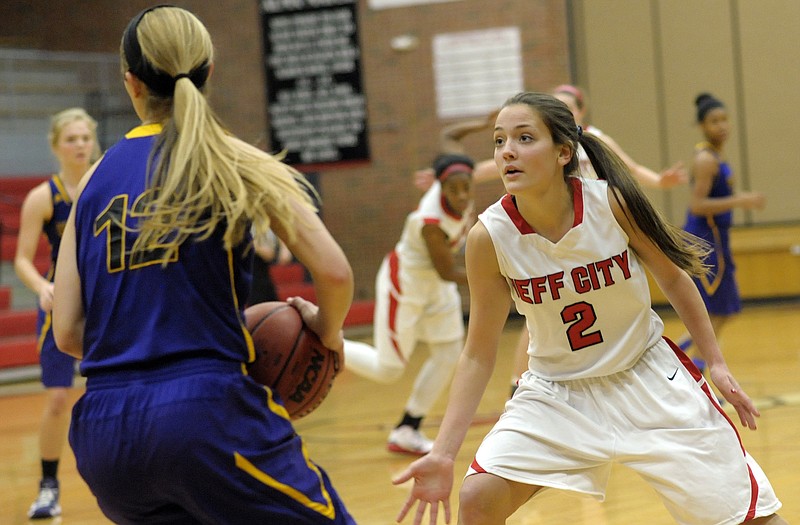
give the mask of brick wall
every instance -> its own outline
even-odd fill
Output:
[[[359,13],[363,76],[368,105],[369,138],[372,160],[368,164],[320,172],[320,188],[324,201],[323,218],[349,257],[355,272],[357,298],[372,298],[375,273],[382,257],[396,243],[406,214],[416,205],[419,195],[411,183],[411,172],[429,164],[438,149],[438,132],[443,124],[436,116],[430,41],[436,33],[514,26],[521,28],[526,89],[545,90],[568,80],[570,71],[566,3],[562,0],[467,0],[423,6],[375,11],[368,8],[366,0],[360,0]],[[190,0],[173,2],[194,12],[207,24],[215,43],[217,64],[211,84],[212,104],[229,128],[244,140],[255,142],[266,130],[264,78],[261,60],[262,47],[257,0]],[[140,10],[157,2],[138,0],[61,0],[57,2],[33,2],[9,0],[0,3],[0,46],[56,50],[116,52],[126,22]],[[390,37],[411,32],[421,40],[417,50],[399,54],[389,48]],[[465,142],[471,154],[479,160],[491,156],[490,137],[471,137]],[[477,196],[479,206],[485,206],[501,192],[501,185],[481,188]]]

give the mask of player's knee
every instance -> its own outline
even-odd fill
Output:
[[[475,484],[463,484],[459,493],[459,523],[465,525],[484,523],[491,522],[503,513],[497,498],[492,495],[489,491],[483,490]]]
[[[60,388],[54,388],[49,391],[48,401],[46,410],[52,415],[58,416],[66,412],[70,409],[69,402],[69,397],[66,389]]]

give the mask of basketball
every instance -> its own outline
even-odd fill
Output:
[[[341,356],[323,345],[316,334],[305,325],[299,312],[286,302],[266,302],[253,305],[245,309],[245,320],[254,344],[256,355],[255,361],[247,366],[248,372],[254,380],[269,387],[279,395],[292,419],[300,418],[314,411],[329,393],[334,379],[341,367]]]

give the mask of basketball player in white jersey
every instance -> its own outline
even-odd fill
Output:
[[[421,455],[430,451],[433,442],[419,429],[422,421],[449,383],[463,345],[464,327],[459,284],[466,285],[466,271],[456,263],[455,254],[462,248],[468,231],[474,222],[472,188],[473,163],[470,158],[459,154],[444,154],[434,164],[436,180],[422,198],[416,210],[408,215],[399,241],[392,252],[385,257],[376,278],[374,325],[374,347],[357,341],[344,340],[345,366],[360,375],[382,383],[392,383],[401,377],[418,342],[426,343],[430,353],[416,379],[402,417],[389,436],[387,448],[393,452]]]
[[[452,383],[450,400],[432,451],[395,478],[395,484],[414,479],[414,488],[397,518],[401,521],[417,501],[414,523],[421,524],[428,504],[433,525],[441,504],[449,524],[454,461],[491,374],[511,299],[526,319],[531,338],[528,369],[504,413],[477,450],[460,491],[459,524],[501,523],[539,491],[556,488],[603,499],[612,464],[624,464],[640,474],[660,496],[675,521],[683,525],[786,524],[775,512],[781,505],[763,471],[743,447],[736,428],[723,412],[704,377],[680,349],[663,337],[663,322],[651,308],[645,265],[693,336],[710,368],[710,377],[746,427],[756,429],[757,409],[730,372],[719,349],[708,315],[690,275],[702,273],[707,245],[661,219],[618,156],[593,135],[583,135],[567,106],[549,94],[521,93],[508,100],[498,115],[494,129],[495,159],[508,194],[486,210],[468,236],[466,260],[470,291],[470,324],[466,343]],[[584,147],[600,180],[575,176],[578,162],[575,152],[578,144]]]

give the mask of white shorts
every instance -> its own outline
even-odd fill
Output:
[[[781,505],[763,471],[744,449],[736,428],[721,408],[705,380],[681,351],[663,340],[648,349],[631,369],[604,377],[554,382],[538,378],[529,371],[524,374],[513,398],[507,402],[504,413],[480,446],[467,475],[487,472],[512,481],[579,492],[603,500],[613,462],[623,464],[638,472],[659,494],[676,522],[687,525],[734,524],[774,513]]]
[[[401,267],[394,251],[384,258],[376,278],[376,302],[374,318],[374,342],[382,362],[401,362],[406,365],[418,342],[441,343],[462,340],[465,332],[461,298],[456,283],[442,280],[434,270],[424,270],[412,271]]]

